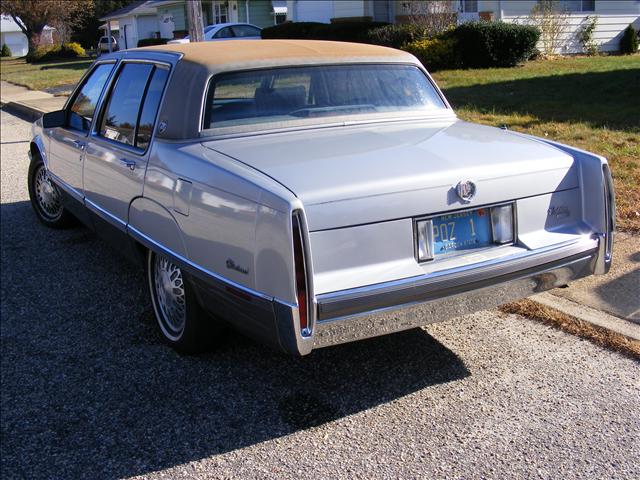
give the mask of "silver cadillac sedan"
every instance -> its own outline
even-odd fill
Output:
[[[613,187],[607,161],[600,156],[540,138],[460,121],[424,67],[409,53],[370,45],[313,41],[266,40],[259,42],[239,40],[141,48],[104,55],[86,73],[63,110],[46,114],[34,124],[27,185],[37,218],[48,227],[64,228],[79,220],[114,243],[121,252],[144,265],[153,310],[164,340],[178,351],[189,354],[208,347],[226,323],[267,345],[295,355],[308,355],[313,349],[416,327],[492,307],[556,287],[590,274],[605,274],[611,265],[615,212]]]

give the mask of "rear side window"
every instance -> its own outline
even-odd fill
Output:
[[[142,100],[153,66],[149,64],[128,63],[121,70],[107,104],[100,131],[100,135],[112,140],[129,145],[134,146],[135,130]]]
[[[70,107],[68,121],[69,127],[79,130],[85,131],[89,131],[98,101],[111,72],[114,66],[114,63],[98,65],[87,78]]]
[[[143,63],[126,63],[120,71],[105,108],[102,119],[99,135],[114,141],[143,150],[147,148],[152,134],[155,119],[169,71],[166,67]]]
[[[139,121],[136,137],[136,142],[135,146],[146,150],[151,138],[156,117],[164,89],[169,73],[169,68],[162,66],[157,66],[154,71],[148,87]]]

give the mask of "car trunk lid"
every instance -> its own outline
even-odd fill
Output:
[[[284,185],[303,201],[310,230],[321,230],[409,217],[495,203],[577,187],[577,177],[573,158],[560,150],[541,142],[498,129],[455,120],[451,121],[395,123],[309,130],[204,142],[205,146],[251,166]],[[477,185],[476,196],[466,204],[456,195],[455,184],[470,179]]]

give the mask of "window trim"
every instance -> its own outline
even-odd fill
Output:
[[[106,60],[102,61],[96,61],[88,71],[84,74],[73,92],[69,97],[65,103],[63,109],[65,112],[65,124],[64,128],[74,132],[78,132],[83,134],[86,137],[92,134],[96,120],[96,118],[100,113],[102,107],[102,103],[105,94],[110,88],[114,74],[117,69],[118,60]],[[99,96],[96,105],[90,126],[88,130],[80,130],[72,127],[68,124],[69,120],[70,112],[71,107],[87,81],[91,76],[100,66],[112,64],[112,68]]]
[[[91,133],[91,141],[101,141],[136,155],[143,156],[148,152],[156,135],[159,114],[171,79],[172,71],[172,64],[164,61],[148,59],[124,59],[120,61],[115,73],[112,72],[106,95],[100,106],[99,121],[96,121],[95,115]],[[117,79],[124,66],[132,63],[149,64],[154,67],[147,81],[141,101],[134,132],[134,140],[136,137],[140,118],[150,83],[152,79],[155,67],[159,65],[167,68],[169,71],[159,103],[159,106],[155,116],[151,135],[147,147],[143,149],[101,136],[98,128],[102,123],[110,96],[117,83]]]
[[[285,65],[242,69],[219,72],[209,76],[202,98],[199,123],[199,137],[216,137],[215,133],[216,128],[205,128],[205,122],[207,119],[207,107],[210,103],[213,90],[211,87],[216,78],[226,74],[235,73],[241,73],[270,70],[297,68],[341,66],[348,65],[352,66],[355,65],[361,66],[374,65],[398,65],[414,67],[425,76],[427,80],[443,103],[444,105],[442,112],[449,114],[454,113],[450,104],[431,76],[422,66],[409,62],[349,62],[301,64]],[[239,135],[246,136],[260,135],[274,130],[265,128],[239,133]],[[319,123],[305,128],[321,128],[330,125],[330,123],[323,124]],[[275,130],[290,130],[292,127],[276,127]],[[227,136],[228,134],[222,132],[221,136]],[[372,122],[377,122],[377,119],[371,119]],[[436,116],[432,114],[424,117]]]

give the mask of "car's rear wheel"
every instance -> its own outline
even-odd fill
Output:
[[[43,162],[40,158],[36,158],[31,163],[29,167],[28,178],[28,187],[31,204],[40,222],[51,228],[66,228],[75,224],[75,219],[71,213],[64,208],[61,192],[57,186],[51,179]]]
[[[189,354],[198,353],[208,349],[220,334],[220,326],[217,321],[206,314],[200,306],[194,293],[188,274],[165,256],[149,251],[147,257],[147,271],[148,283],[155,317],[163,338],[170,346],[180,353]]]

